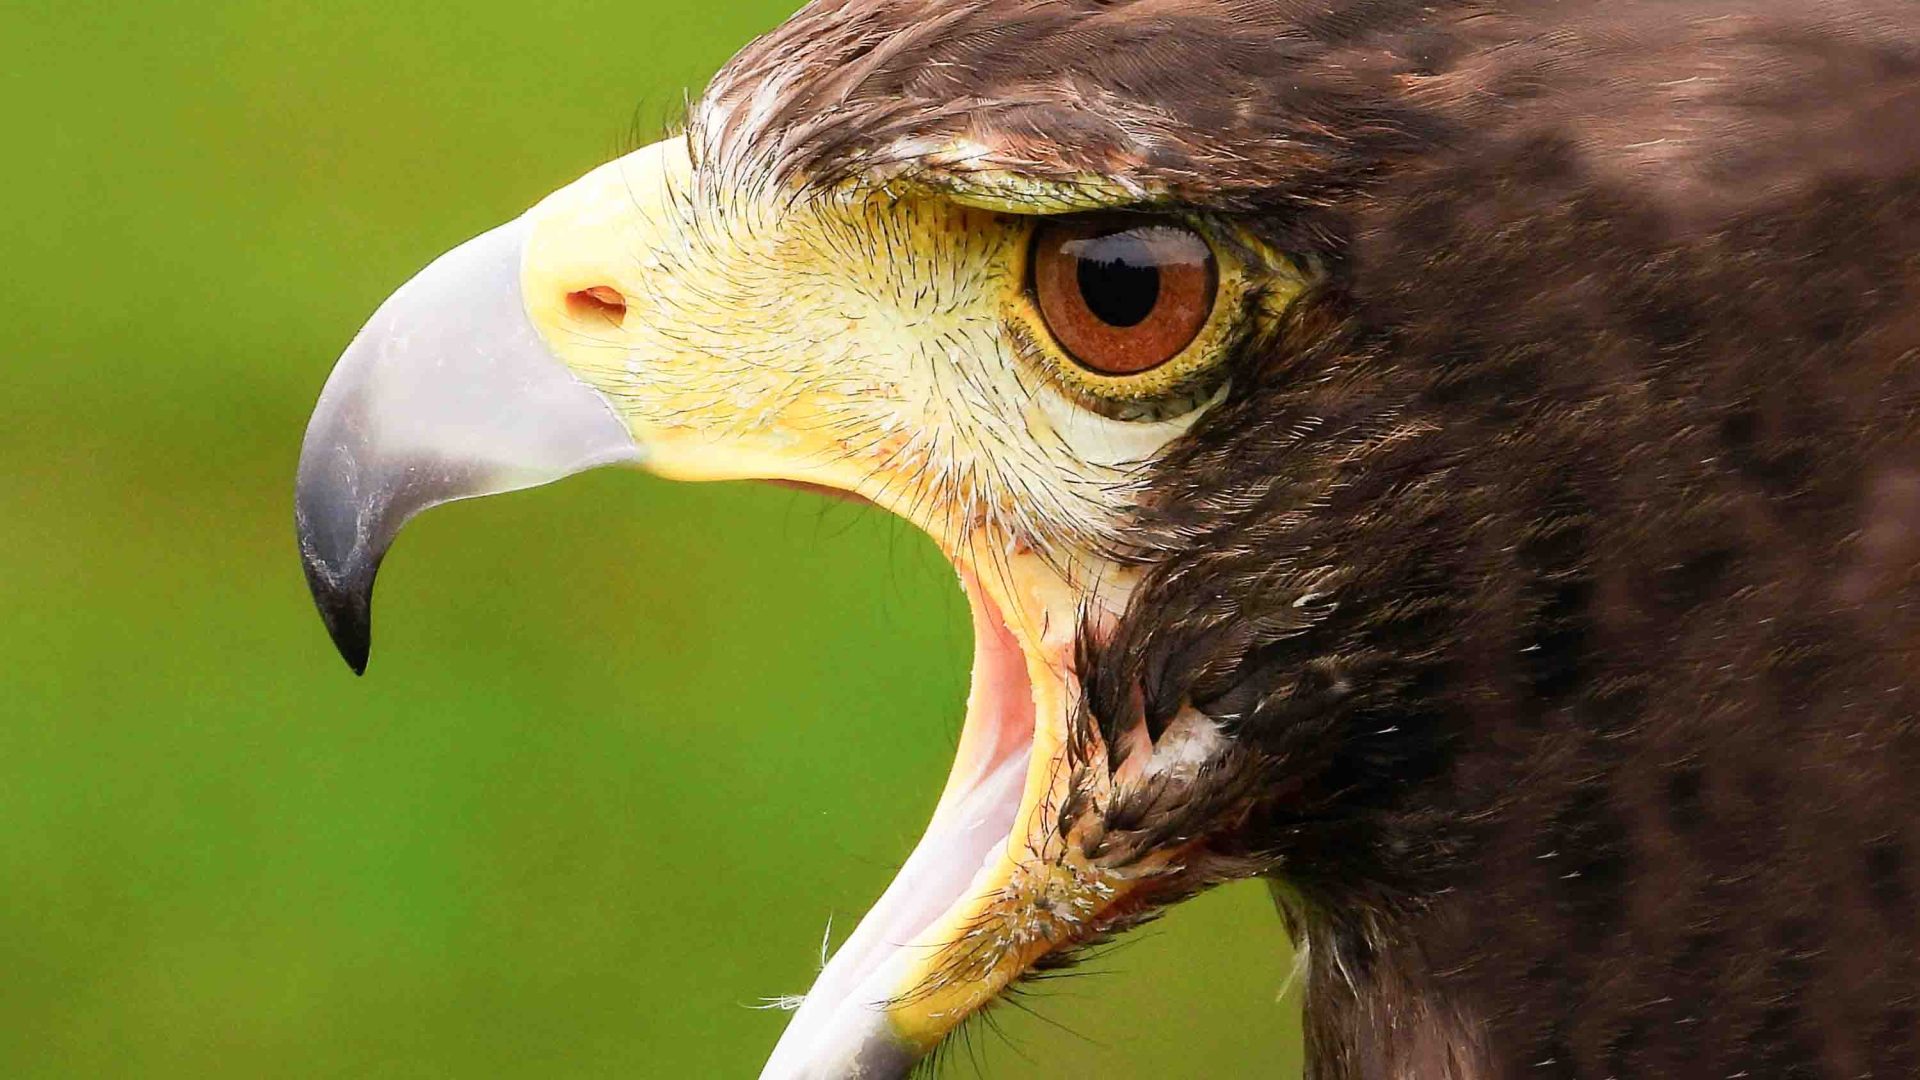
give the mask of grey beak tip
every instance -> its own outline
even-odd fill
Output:
[[[314,600],[331,639],[342,658],[357,677],[364,675],[369,662],[371,622],[367,596],[344,591],[331,591],[315,588]]]
[[[371,597],[378,563],[363,570],[356,568],[335,568],[302,543],[302,552],[307,582],[312,598],[332,641],[340,655],[356,676],[364,675],[369,662],[371,629]]]
[[[327,601],[321,601],[321,614],[336,647],[343,659],[356,676],[364,676],[370,658],[370,619],[364,607],[356,608],[350,604],[331,604]]]

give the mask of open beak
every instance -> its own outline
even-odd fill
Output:
[[[513,221],[446,254],[383,304],[337,365],[310,424],[300,462],[295,510],[300,548],[317,605],[343,657],[359,672],[368,658],[370,597],[381,558],[402,524],[416,513],[448,501],[539,485],[594,466],[634,463],[671,477],[789,481],[844,490],[914,519],[954,560],[972,608],[976,649],[967,719],[952,773],[927,831],[891,886],[818,977],[765,1068],[764,1077],[896,1077],[1043,955],[1100,933],[1135,885],[1086,865],[1056,824],[1072,771],[1066,736],[1074,630],[1099,599],[1071,586],[1056,566],[936,498],[923,462],[893,453],[883,440],[858,440],[830,422],[848,391],[831,389],[832,332],[783,328],[764,311],[739,311],[741,266],[769,265],[763,253],[721,275],[695,264],[699,251],[724,243],[694,218],[696,180],[685,145],[674,140],[605,166]]]

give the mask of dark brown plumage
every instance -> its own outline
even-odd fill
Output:
[[[821,182],[880,169],[938,181],[944,166],[887,149],[965,139],[987,149],[964,166],[1135,183],[1145,204],[1226,214],[1323,269],[1323,285],[1239,357],[1230,397],[1160,464],[1131,532],[1148,579],[1118,630],[1082,642],[1087,733],[1145,722],[1156,735],[1185,704],[1227,724],[1236,748],[1223,766],[1064,823],[1100,861],[1123,862],[1177,837],[1203,836],[1210,854],[1168,878],[1165,897],[1244,871],[1272,875],[1309,957],[1307,1006],[1314,1077],[1894,1077],[1920,1074],[1920,180],[1920,9],[1909,2],[1539,2],[970,0],[947,3],[828,0],[746,51],[715,83],[723,123],[695,134],[707,155],[748,155]],[[1112,765],[1087,749],[1083,771]]]

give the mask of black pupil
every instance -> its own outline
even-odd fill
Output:
[[[1121,233],[1086,242],[1080,249],[1077,270],[1078,285],[1089,310],[1105,324],[1122,328],[1135,326],[1149,318],[1158,303],[1161,287],[1161,274],[1147,245],[1137,236]]]

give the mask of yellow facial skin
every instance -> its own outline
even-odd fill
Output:
[[[1055,554],[1102,547],[1133,491],[1137,468],[1188,428],[1192,415],[1148,423],[1105,420],[1055,390],[1052,368],[1072,365],[1066,358],[1022,355],[1021,340],[1049,345],[1024,289],[1030,217],[965,206],[926,191],[733,199],[697,173],[683,141],[671,139],[604,166],[534,208],[523,281],[529,312],[561,359],[625,411],[660,473],[683,478],[779,477],[845,488],[901,513],[941,538],[948,515],[958,524],[987,525]],[[1223,259],[1220,311],[1192,351],[1216,353],[1247,275],[1232,259]],[[620,291],[629,306],[622,324],[568,304],[568,294],[601,285]]]
[[[902,1040],[923,1050],[1129,890],[1129,884],[1073,864],[1041,841],[1067,775],[1057,766],[1070,702],[1073,638],[1082,618],[1113,619],[1124,604],[1132,574],[1100,557],[1136,490],[1139,469],[1186,429],[1195,415],[1142,423],[1110,419],[1078,405],[1060,386],[1060,364],[1027,295],[1026,265],[1033,218],[926,190],[747,194],[699,173],[684,140],[672,139],[603,166],[532,209],[521,278],[527,311],[555,356],[614,403],[658,474],[681,479],[781,479],[850,491],[905,517],[926,531],[1002,612],[1026,659],[1036,710],[1032,764],[1014,833],[988,884],[921,935],[924,976],[900,987],[888,1017]],[[1269,282],[1278,271],[1222,252],[1220,308],[1193,348],[1222,355],[1255,275]],[[590,288],[625,298],[625,313],[576,298]],[[1087,918],[1048,920],[1050,910]]]

